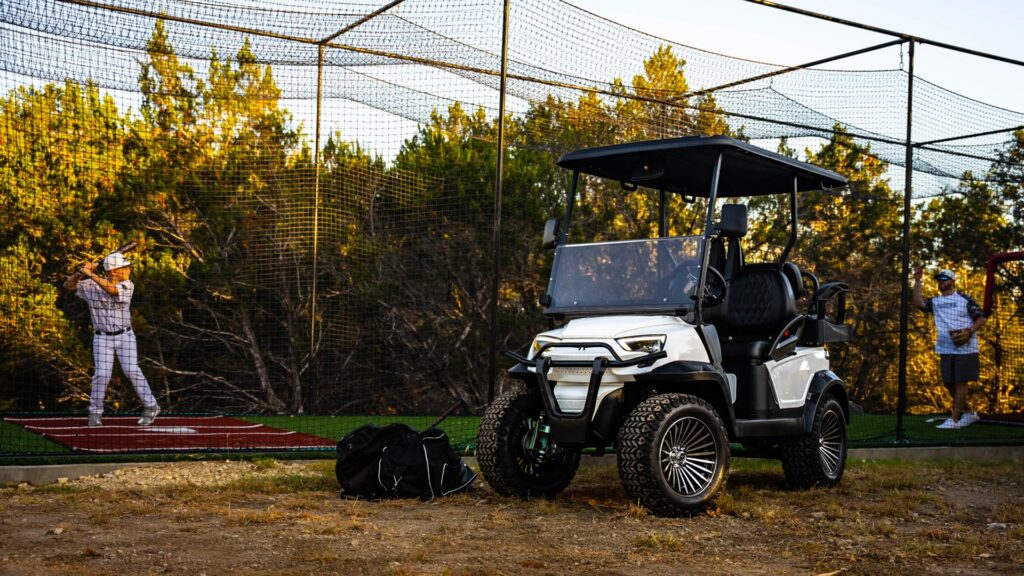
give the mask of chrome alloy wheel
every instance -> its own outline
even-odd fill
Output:
[[[710,485],[718,465],[716,442],[711,430],[702,420],[692,417],[684,417],[672,423],[662,439],[660,450],[660,462],[666,481],[678,493],[689,496],[699,494]]]
[[[822,416],[819,439],[819,454],[823,468],[829,476],[834,476],[840,464],[840,458],[842,457],[843,435],[841,415],[830,409]]]

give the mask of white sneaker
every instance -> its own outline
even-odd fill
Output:
[[[953,420],[952,418],[948,418],[942,423],[935,427],[941,429],[958,429],[963,427],[964,425],[961,421],[957,420]]]
[[[162,409],[157,405],[150,407],[144,408],[141,416],[137,423],[140,426],[147,426],[153,423],[155,419]]]
[[[975,412],[965,413],[964,412],[958,422],[962,428],[970,425],[980,420],[980,416]]]
[[[89,413],[88,420],[88,427],[97,427],[102,426],[101,417],[101,413]]]

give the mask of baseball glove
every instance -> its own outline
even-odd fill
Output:
[[[949,333],[954,345],[958,347],[965,345],[970,341],[973,333],[970,328],[962,328],[964,329],[951,330]]]

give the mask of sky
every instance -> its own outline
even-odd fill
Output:
[[[885,42],[892,37],[740,0],[567,0],[578,7],[630,27],[678,43],[731,56],[784,65],[796,65]],[[916,36],[1024,61],[1024,2],[1008,0],[776,0],[782,4]],[[915,76],[983,102],[1024,112],[1024,67],[992,61],[928,45],[915,47]],[[894,47],[822,66],[837,69],[894,69],[900,66],[900,48]]]

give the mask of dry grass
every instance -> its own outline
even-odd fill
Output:
[[[625,496],[614,467],[583,468],[569,489],[556,500],[523,500],[499,497],[480,483],[470,492],[428,503],[413,501],[368,502],[338,498],[332,462],[316,462],[301,470],[282,469],[277,461],[258,461],[245,476],[211,487],[191,479],[144,487],[120,485],[115,489],[69,484],[0,491],[0,537],[3,563],[10,573],[103,573],[146,562],[160,554],[183,554],[173,562],[184,572],[298,574],[315,572],[353,574],[574,574],[779,573],[819,573],[868,574],[1016,572],[1024,562],[1024,482],[1019,463],[972,464],[948,462],[850,463],[844,480],[836,489],[787,490],[779,463],[736,459],[727,489],[708,510],[691,518],[660,519]]]

